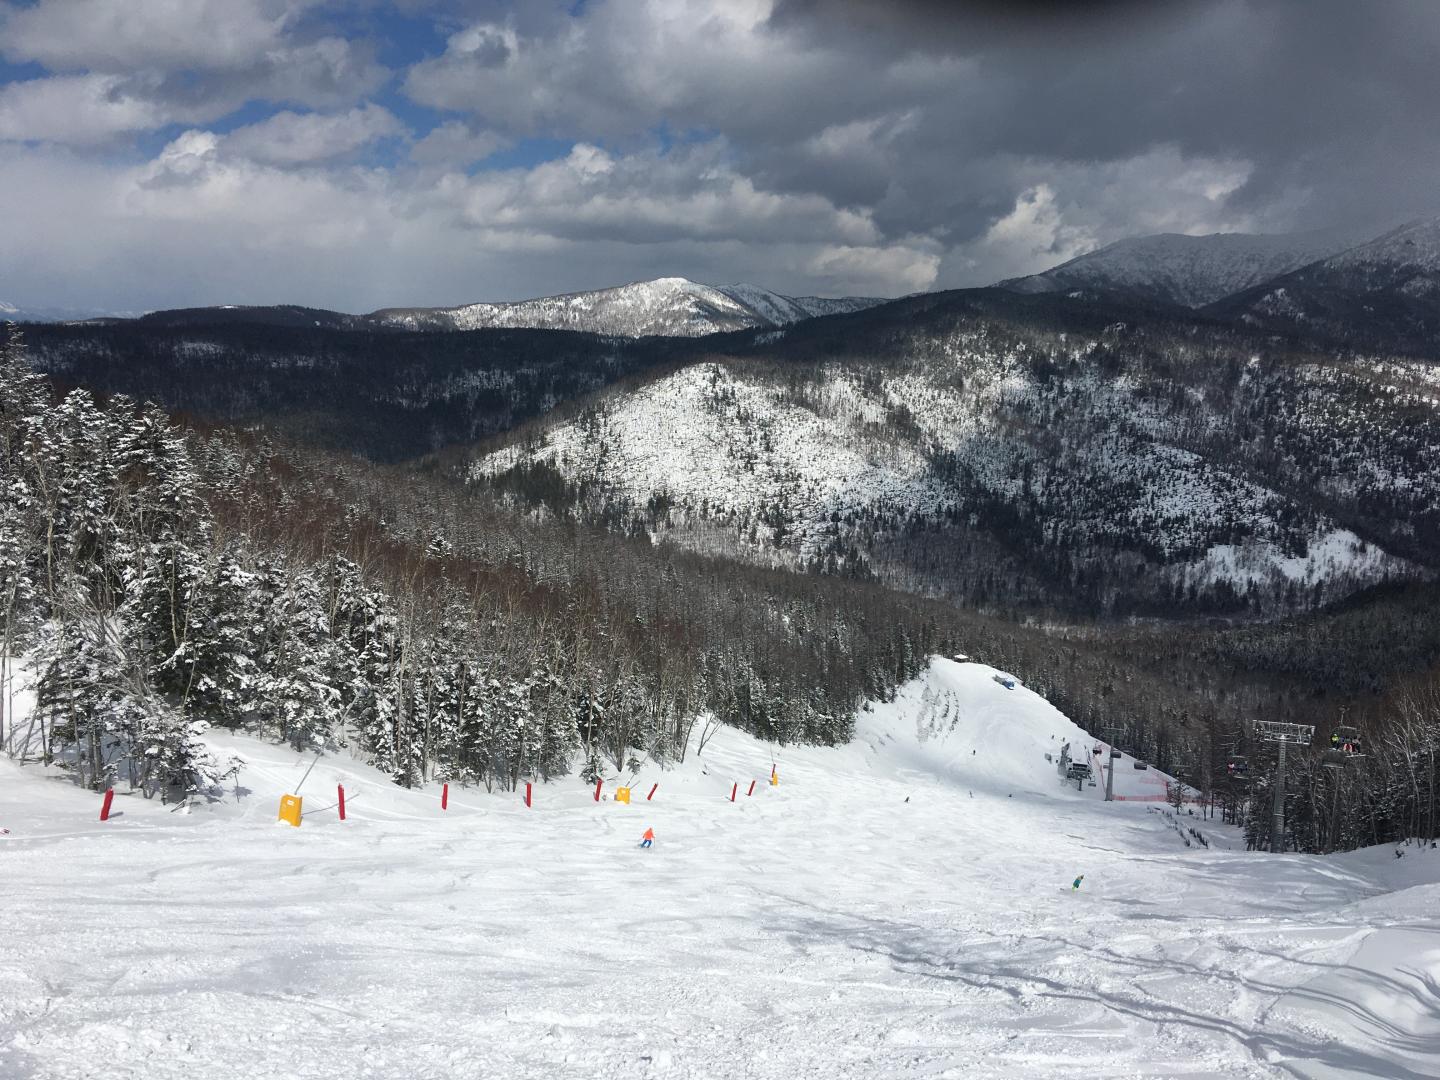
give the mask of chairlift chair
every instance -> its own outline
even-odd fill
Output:
[[[1356,728],[1349,726],[1339,726],[1334,729],[1330,737],[1330,744],[1325,752],[1324,764],[1342,764],[1353,759],[1364,757],[1360,733]]]
[[[1147,763],[1136,759],[1133,766],[1137,770],[1144,770],[1148,769]]]
[[[1242,755],[1232,755],[1227,760],[1227,776],[1236,781],[1248,779],[1248,759]]]

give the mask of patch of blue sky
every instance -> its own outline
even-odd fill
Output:
[[[17,82],[40,78],[52,73],[39,63],[30,61],[12,62],[0,58],[0,86],[13,82]]]
[[[520,140],[480,161],[473,163],[468,171],[471,175],[488,171],[501,171],[513,169],[530,169],[546,162],[561,159],[569,154],[574,145],[573,140],[547,137],[533,137]]]
[[[698,128],[675,130],[665,121],[650,130],[649,134],[655,141],[662,155],[667,154],[674,149],[709,142],[719,137],[720,133],[714,129]]]
[[[408,15],[388,7],[379,7],[356,14],[344,22],[346,37],[362,37],[375,44],[377,60],[393,71],[401,71],[423,60],[443,53],[447,40],[454,28],[427,16]]]

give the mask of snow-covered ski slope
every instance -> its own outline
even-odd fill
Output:
[[[401,792],[362,764],[324,757],[302,787],[307,815],[299,830],[273,822],[279,795],[294,788],[313,759],[245,738],[215,740],[248,759],[237,796],[187,815],[122,794],[110,823],[97,822],[98,797],[5,761],[0,770],[0,888],[7,928],[0,956],[0,1077],[786,1077],[1428,1077],[1440,1074],[1440,853],[1373,851],[1332,858],[1248,854],[1229,831],[1197,822],[1213,846],[1186,849],[1160,807],[1099,801],[1101,788],[1063,788],[1043,756],[1064,741],[1089,742],[1068,720],[1023,686],[1003,688],[990,667],[936,659],[927,675],[863,714],[846,748],[775,748],[725,729],[673,771],[641,770],[630,806],[594,799],[578,779],[537,788],[533,809],[517,795],[453,789],[442,813],[436,788]],[[1126,761],[1115,777],[1127,792],[1146,782]],[[347,785],[349,821],[331,810],[337,781]],[[646,827],[655,829],[654,849],[637,848]]]

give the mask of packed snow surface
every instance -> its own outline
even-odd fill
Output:
[[[1417,850],[1397,861],[1388,849],[1331,858],[1247,854],[1229,829],[1152,804],[1100,802],[1102,787],[1062,788],[1044,755],[1093,742],[1023,684],[1006,690],[989,667],[935,659],[926,675],[860,715],[855,742],[841,749],[774,747],[724,729],[675,770],[641,769],[628,806],[573,779],[537,787],[533,809],[517,794],[453,789],[445,812],[436,786],[404,792],[345,756],[322,757],[303,784],[303,827],[275,823],[278,796],[294,790],[315,758],[236,736],[214,740],[249,762],[225,802],[186,813],[120,793],[110,822],[96,821],[99,799],[33,767],[0,761],[0,861],[7,931],[0,959],[0,1076],[57,1078],[332,1077],[996,1077],[1430,1077],[1440,1074],[1440,854]],[[1123,794],[1146,794],[1164,781],[1122,759],[1115,779]],[[333,809],[337,782],[347,786],[348,821]],[[1212,846],[1183,846],[1187,828],[1200,828]]]

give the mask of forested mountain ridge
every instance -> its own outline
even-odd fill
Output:
[[[998,283],[998,287],[1024,293],[1063,292],[1076,289],[1120,292],[1190,308],[1200,308],[1341,251],[1360,238],[1344,232],[1330,230],[1310,233],[1264,235],[1221,233],[1204,236],[1160,234],[1127,238],[1075,258],[1044,272]]]
[[[1293,234],[1261,235],[1231,233],[1202,236],[1166,234],[1128,238],[1073,259],[1044,272],[1000,282],[997,287],[1024,294],[1062,293],[1102,301],[1135,302],[1192,309],[1210,319],[1281,335],[1298,345],[1332,352],[1398,354],[1434,361],[1440,352],[1440,217],[1407,222],[1376,237],[1352,228]]]
[[[1213,303],[1206,310],[1210,315],[1267,330],[1335,342],[1343,347],[1366,350],[1396,350],[1434,360],[1440,357],[1440,217],[1410,222],[1375,239]]]
[[[1161,308],[972,290],[914,298],[846,317],[803,324],[788,331],[727,339],[725,354],[561,411],[483,451],[471,468],[477,482],[576,513],[694,546],[786,565],[878,577],[895,585],[974,604],[1053,605],[1089,614],[1300,610],[1384,579],[1432,573],[1440,547],[1440,418],[1433,367],[1404,361],[1375,362],[1315,356],[1246,332]]]
[[[192,325],[134,321],[105,324],[32,325],[25,330],[32,364],[64,386],[84,386],[102,393],[121,393],[211,422],[265,426],[317,445],[359,452],[381,460],[403,460],[507,430],[550,408],[629,374],[685,355],[691,343],[673,339],[636,340],[545,330],[497,330],[439,333],[338,329],[323,324],[250,322],[238,319]]]

